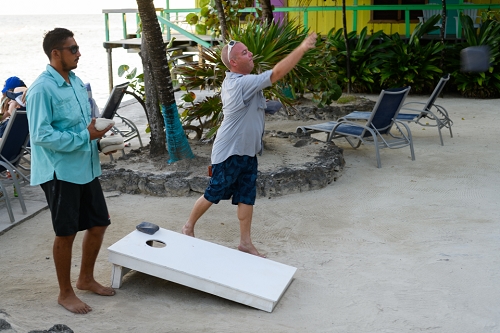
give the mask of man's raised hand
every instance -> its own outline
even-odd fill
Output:
[[[317,34],[314,32],[313,32],[307,36],[301,44],[301,45],[304,49],[306,51],[310,49],[315,48],[317,38]]]

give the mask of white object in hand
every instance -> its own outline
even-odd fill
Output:
[[[124,149],[124,142],[123,137],[116,135],[115,135],[103,138],[99,141],[100,149],[101,147],[101,152],[106,153],[113,151],[120,150]]]
[[[95,126],[96,130],[101,131],[108,127],[109,125],[113,125],[114,127],[115,122],[112,120],[104,118],[97,118],[95,122]]]

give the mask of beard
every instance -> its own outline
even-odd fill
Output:
[[[62,60],[61,62],[63,70],[65,71],[69,71],[77,68],[77,64],[76,63],[72,64],[71,65],[66,62],[67,61]]]

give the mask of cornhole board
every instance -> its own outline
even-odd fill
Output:
[[[109,260],[113,265],[111,280],[113,288],[120,288],[123,276],[130,270],[134,270],[174,282],[265,311],[271,312],[290,284],[297,269],[283,264],[236,250],[161,228],[155,234],[151,235],[135,230],[108,248]],[[156,242],[163,243],[167,245],[161,248],[150,246]]]

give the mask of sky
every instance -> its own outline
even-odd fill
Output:
[[[137,8],[136,0],[52,0],[16,0],[16,10],[6,11],[5,8],[12,8],[12,0],[0,0],[0,15],[41,15],[52,14],[101,14],[103,9],[114,9]],[[194,0],[169,0],[170,4],[170,8],[194,8]],[[166,8],[166,0],[154,0],[155,7],[160,8]]]

